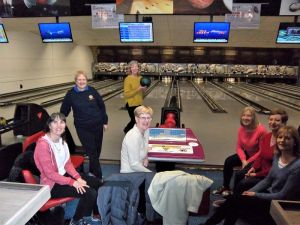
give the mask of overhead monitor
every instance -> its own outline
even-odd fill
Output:
[[[8,43],[8,39],[6,34],[5,29],[3,24],[0,24],[0,43]]]
[[[154,41],[153,36],[153,24],[150,22],[120,22],[119,25],[120,41],[124,43],[147,43],[152,42]]]
[[[230,23],[226,22],[195,22],[194,25],[194,39],[193,39],[195,43],[227,43],[229,38],[230,27]]]
[[[64,43],[73,42],[72,34],[71,29],[70,23],[66,22],[61,22],[63,23],[39,23],[39,28],[42,40],[45,43]]]
[[[276,40],[276,43],[281,44],[300,44],[300,23],[280,23]]]

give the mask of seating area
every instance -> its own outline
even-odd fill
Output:
[[[6,147],[1,148],[0,153],[0,166],[1,164],[0,180],[6,180],[9,178],[10,172],[12,168],[17,157],[23,154],[27,151],[32,151],[32,144],[34,148],[36,142],[45,134],[43,131],[39,131],[39,132],[27,137],[23,143],[17,143],[5,146]],[[30,184],[38,184],[37,179],[33,172],[29,170],[30,166],[28,162],[23,163],[24,167],[21,171],[24,182]],[[39,211],[43,212],[49,209],[63,204],[70,201],[75,199],[74,198],[68,197],[62,198],[51,199],[46,202]],[[84,160],[84,156],[76,154],[78,155],[71,155],[71,160],[75,168],[81,169],[82,171]],[[22,160],[29,160],[24,157],[19,157],[19,163],[21,159]],[[32,153],[29,157],[33,157]],[[14,177],[18,177],[16,174]],[[17,171],[19,170],[14,170]]]

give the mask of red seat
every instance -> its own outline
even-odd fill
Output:
[[[84,161],[84,157],[80,155],[71,155],[70,158],[72,163],[75,168],[77,168],[82,165]]]
[[[41,131],[40,131],[36,133],[30,136],[29,136],[24,140],[23,145],[22,151],[24,152],[30,144],[35,143],[33,142],[37,142],[37,140],[41,137],[45,135],[45,132]]]
[[[40,211],[45,211],[53,207],[55,207],[70,201],[74,199],[73,197],[66,197],[64,198],[54,198],[47,201],[39,210]],[[31,184],[37,184],[37,182],[35,178],[32,173],[28,170],[22,170],[22,174],[26,183]]]
[[[23,153],[27,148],[28,146],[33,143],[38,141],[38,139],[45,135],[45,132],[41,131],[38,132],[32,135],[27,137],[24,141],[23,144],[23,149],[22,147]],[[81,155],[71,155],[70,157],[71,161],[73,164],[75,168],[77,168],[82,165],[84,161],[84,157]]]

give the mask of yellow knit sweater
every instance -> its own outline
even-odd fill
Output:
[[[125,100],[128,104],[131,108],[131,106],[135,106],[142,105],[143,103],[143,92],[137,88],[141,87],[140,86],[140,82],[141,76],[128,75],[125,79],[124,82],[124,94]]]

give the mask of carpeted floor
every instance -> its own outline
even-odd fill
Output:
[[[177,164],[176,169],[183,170],[189,173],[194,174],[199,174],[207,177],[213,180],[214,182],[211,187],[211,191],[219,187],[222,183],[223,178],[222,171],[221,169],[212,168],[208,167],[190,166],[182,165],[178,165]],[[209,214],[206,216],[190,216],[189,218],[188,225],[198,225],[205,222],[208,217],[208,216],[212,215],[215,209],[212,205],[213,200],[221,199],[221,197],[217,196],[215,196],[211,194],[210,197],[210,207]],[[104,180],[108,176],[113,173],[119,173],[120,168],[120,164],[111,163],[113,164],[102,163],[102,169]],[[76,202],[72,202],[67,205],[66,210],[66,218],[70,218],[74,212],[74,209],[76,205]],[[90,224],[93,225],[100,225],[100,223],[89,220]],[[247,225],[241,221],[238,221],[236,225]],[[154,169],[153,165],[149,165],[153,168]]]

